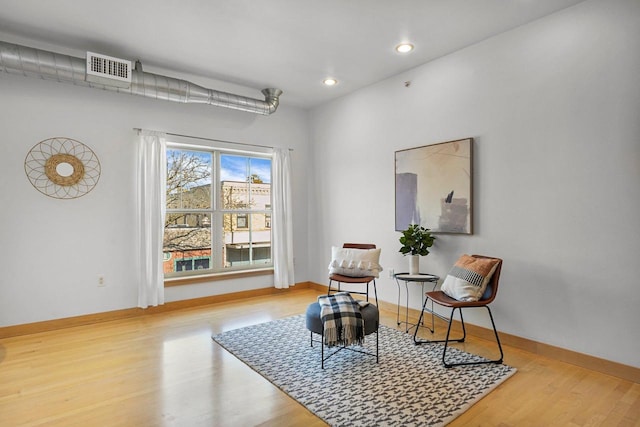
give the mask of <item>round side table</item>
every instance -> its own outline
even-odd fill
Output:
[[[418,324],[413,324],[408,321],[408,307],[409,303],[408,284],[411,282],[420,283],[421,287],[421,308],[424,304],[425,293],[424,289],[425,283],[433,283],[432,290],[435,290],[440,277],[436,275],[427,273],[410,274],[405,272],[406,273],[399,273],[393,274],[398,288],[397,315],[397,325],[406,324],[405,332],[409,332],[414,327],[418,328]],[[405,321],[400,321],[400,310],[401,288],[400,282],[404,282],[406,294],[405,315]],[[434,316],[432,311],[432,325],[430,331],[434,332]]]

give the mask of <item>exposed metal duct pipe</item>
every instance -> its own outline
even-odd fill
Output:
[[[87,69],[85,59],[8,43],[0,41],[0,71],[32,77],[84,86],[151,98],[183,103],[193,103],[206,104],[265,115],[269,115],[275,112],[279,104],[279,97],[283,92],[279,89],[270,88],[261,90],[266,99],[260,100],[205,88],[187,81],[142,71],[142,67],[137,63],[135,69],[131,71],[131,87],[125,88],[90,82],[86,80]]]

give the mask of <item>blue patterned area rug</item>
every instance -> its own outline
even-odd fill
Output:
[[[225,332],[213,337],[215,341],[323,420],[333,426],[443,426],[450,422],[516,372],[515,368],[504,365],[489,364],[447,369],[441,364],[442,346],[437,344],[415,346],[411,335],[380,325],[380,362],[376,364],[375,357],[355,352],[342,350],[325,361],[325,370],[321,369],[320,342],[310,346],[310,332],[306,329],[304,314]],[[363,350],[375,352],[375,333],[366,337]],[[451,357],[469,357],[467,353],[451,348]]]

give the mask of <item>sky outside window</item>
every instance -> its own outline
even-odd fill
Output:
[[[270,183],[271,179],[271,159],[257,158],[242,156],[228,155],[222,154],[220,160],[221,165],[220,178],[223,181],[233,181],[246,182],[251,175],[256,175],[261,179],[263,183]]]

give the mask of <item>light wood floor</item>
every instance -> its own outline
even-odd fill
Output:
[[[273,296],[259,297],[164,313],[0,340],[0,426],[7,426],[267,426],[321,426],[323,422],[211,340],[209,336],[223,331],[301,313],[319,294],[314,290],[296,290]],[[517,368],[519,372],[453,422],[453,426],[640,426],[640,384],[580,368],[505,346],[505,363]],[[461,348],[490,356],[495,344],[471,337]],[[382,311],[382,324],[396,328],[396,313]]]

